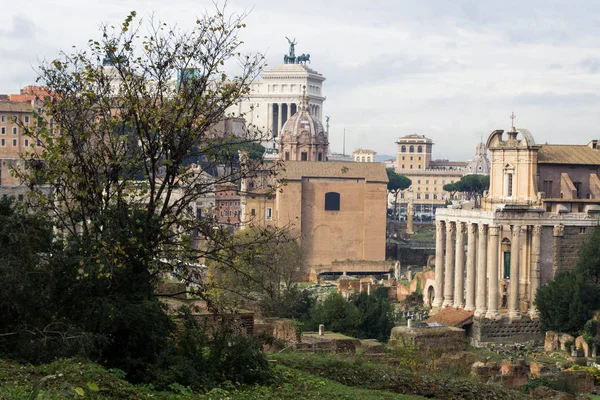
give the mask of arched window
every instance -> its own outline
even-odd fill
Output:
[[[412,153],[414,153],[414,147],[412,144],[409,148],[409,152]]]
[[[422,147],[423,146],[419,145],[417,151],[419,152],[417,153],[422,153]]]
[[[405,153],[406,151],[406,147],[404,144],[401,148],[401,152]]]
[[[336,192],[327,192],[325,195],[325,210],[332,211],[339,211],[340,209],[340,194]]]

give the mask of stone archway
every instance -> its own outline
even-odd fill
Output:
[[[426,295],[426,296],[424,300],[426,305],[432,305],[435,295],[435,290],[433,285],[431,285],[427,288]]]

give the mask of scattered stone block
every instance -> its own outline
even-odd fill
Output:
[[[583,337],[584,336],[580,336],[575,339],[575,344],[574,346],[577,351],[579,356],[586,357],[591,357],[591,354],[589,346]],[[583,354],[579,354],[580,351]]]
[[[489,362],[485,363],[480,361],[474,363],[471,367],[471,376],[482,382],[487,382],[491,378],[499,374],[499,368],[497,363],[493,362]]]
[[[578,393],[590,393],[595,390],[594,381],[593,377],[585,370],[567,370],[559,372],[558,379],[563,382],[566,388]]]

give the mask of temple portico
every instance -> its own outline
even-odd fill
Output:
[[[561,256],[559,235],[566,229],[585,231],[585,227],[593,227],[597,222],[584,215],[573,214],[557,222],[554,216],[541,212],[522,212],[449,209],[438,209],[436,216],[436,267],[433,308],[438,309],[449,306],[474,312],[475,317],[496,320],[504,316],[516,321],[526,315],[534,319],[538,317],[534,304],[537,288],[553,278],[553,274],[542,277],[541,270],[550,270],[561,261],[553,259]],[[552,249],[553,258],[541,259],[542,249],[542,236],[552,239],[550,243],[559,247]]]
[[[508,132],[497,130],[491,133],[486,144],[490,152],[491,165],[489,190],[483,193],[479,209],[467,203],[436,209],[436,242],[435,281],[424,290],[430,296],[433,290],[433,313],[443,309],[439,320],[454,313],[453,308],[463,309],[473,313],[472,325],[469,329],[470,336],[475,342],[529,340],[540,338],[541,333],[535,301],[538,288],[548,283],[560,272],[575,268],[580,247],[586,242],[600,221],[600,141],[594,139],[587,145],[560,145],[536,144],[531,133],[525,129],[518,129],[513,126]]]

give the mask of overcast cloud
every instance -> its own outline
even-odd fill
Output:
[[[599,136],[598,121],[600,114],[600,2],[594,0],[564,1],[542,0],[464,1],[430,0],[404,1],[306,0],[290,2],[279,0],[229,0],[230,10],[252,9],[243,36],[246,51],[265,52],[270,66],[279,64],[287,50],[286,36],[297,39],[296,52],[311,54],[311,67],[326,76],[324,114],[331,116],[330,139],[334,151],[342,150],[342,131],[346,129],[346,152],[358,147],[369,147],[381,154],[395,154],[394,140],[413,131],[430,137],[435,141],[434,158],[468,159],[472,157],[477,142],[496,129],[507,129],[510,125],[509,115],[513,110],[517,115],[516,126],[530,129],[537,142],[584,144]],[[54,58],[61,49],[68,50],[74,45],[82,48],[89,38],[99,38],[98,27],[103,23],[118,24],[133,9],[144,18],[153,13],[158,19],[184,27],[192,25],[195,15],[212,6],[212,2],[203,0],[140,1],[96,0],[28,0],[26,7],[7,6],[13,1],[1,0],[4,22],[0,28],[0,93],[15,93],[23,86],[35,83],[35,67],[41,60]]]

